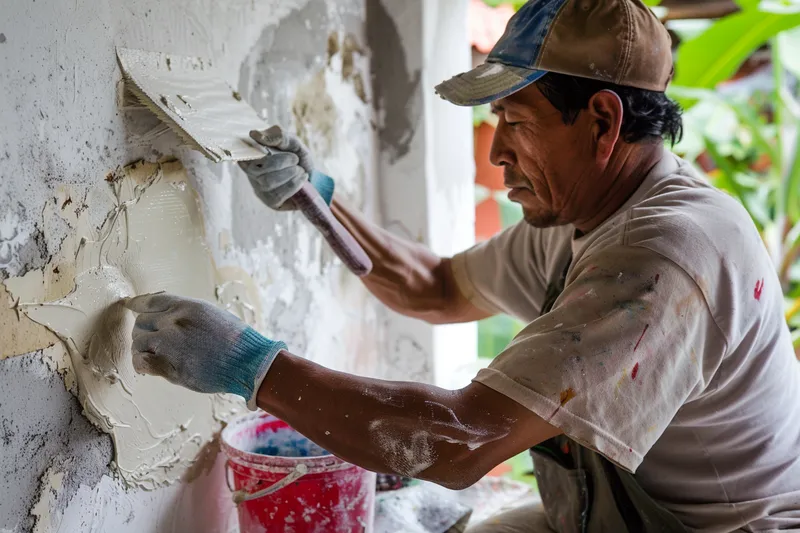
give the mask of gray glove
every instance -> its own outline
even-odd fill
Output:
[[[164,293],[140,295],[125,301],[126,308],[138,313],[132,335],[132,353],[134,369],[138,372],[161,376],[173,383],[200,393],[233,393],[242,396],[248,403],[248,408],[255,410],[257,393],[272,363],[281,350],[286,350],[286,344],[262,336],[234,315],[208,302]]]
[[[329,206],[335,189],[333,179],[322,173],[315,171],[310,153],[303,143],[296,136],[282,132],[281,126],[273,126],[263,131],[251,130],[250,135],[252,139],[270,150],[268,155],[260,159],[240,162],[239,166],[247,175],[256,195],[270,208],[283,210],[295,208],[289,199],[300,190],[306,180],[309,180]]]

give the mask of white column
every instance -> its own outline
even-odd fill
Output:
[[[471,67],[467,20],[468,0],[417,0],[407,1],[371,0],[368,4],[368,23],[382,26],[368,29],[372,51],[381,145],[379,186],[384,225],[393,233],[425,243],[437,254],[448,257],[474,243],[474,171],[471,109],[457,107],[439,98],[433,90],[437,83]],[[389,312],[387,320],[387,353],[383,375],[388,378],[431,382],[447,387],[462,386],[472,377],[468,369],[477,356],[477,329],[475,324],[433,326]],[[405,65],[393,64],[390,71],[384,61],[397,62],[404,58]]]

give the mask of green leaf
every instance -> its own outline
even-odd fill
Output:
[[[791,299],[796,299],[800,298],[800,283],[793,288],[788,291],[785,295],[786,296]]]
[[[651,7],[658,6],[661,2],[663,0],[643,0],[643,2],[646,6]]]
[[[711,89],[721,82],[731,77],[752,52],[780,32],[800,25],[800,14],[783,14],[765,13],[752,6],[743,11],[720,19],[699,36],[683,43],[680,48],[675,66],[676,73],[675,84],[684,86]],[[687,108],[694,104],[696,100],[682,98],[680,104]]]
[[[750,105],[729,101],[728,103],[742,123],[747,126],[747,131],[752,137],[754,144],[759,148],[768,154],[773,164],[779,165],[780,155],[774,145],[770,143],[765,134],[765,125],[758,115],[756,110]]]
[[[739,184],[735,178],[736,171],[732,164],[723,156],[719,152],[715,144],[711,140],[706,137],[706,151],[713,160],[719,171],[719,176],[714,180],[714,184],[720,188],[727,191],[733,196],[745,207],[759,231],[763,229],[757,216],[752,212],[748,203],[749,197],[746,190]]]
[[[786,195],[786,203],[785,208],[790,220],[793,222],[800,221],[800,135],[797,134],[792,161],[789,170],[787,178],[787,185],[785,189]]]

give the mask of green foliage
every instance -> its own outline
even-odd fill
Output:
[[[535,478],[533,474],[533,462],[529,451],[525,451],[512,458],[507,461],[510,465],[512,470],[509,476],[511,479],[529,484],[536,494],[538,491],[538,486]]]
[[[483,320],[478,322],[478,357],[484,359],[492,359],[504,350],[509,343],[521,330],[525,325],[518,320],[509,316],[500,314]]]
[[[713,89],[721,82],[729,79],[753,52],[781,32],[800,25],[800,13],[781,14],[763,11],[753,2],[741,2],[743,10],[718,20],[698,36],[682,43],[678,51],[675,67],[676,75],[673,83],[678,86]],[[686,107],[690,107],[697,100],[680,98],[680,103]]]

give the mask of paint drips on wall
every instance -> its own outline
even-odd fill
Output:
[[[235,269],[217,270],[206,247],[196,197],[179,162],[159,163],[136,163],[111,174],[103,185],[91,190],[83,201],[65,201],[77,195],[65,190],[44,209],[44,227],[65,221],[71,230],[59,253],[45,268],[4,282],[20,313],[55,335],[67,350],[71,371],[77,378],[80,401],[90,421],[113,436],[116,468],[127,484],[152,489],[178,480],[204,444],[227,417],[243,408],[241,400],[224,395],[206,396],[176,386],[160,378],[136,374],[130,358],[130,334],[134,316],[120,304],[122,298],[161,290],[217,302],[252,323],[259,317],[258,298],[252,293],[253,283]],[[107,202],[112,206],[100,224],[92,224],[87,206]],[[67,366],[66,361],[53,359],[55,368]]]

